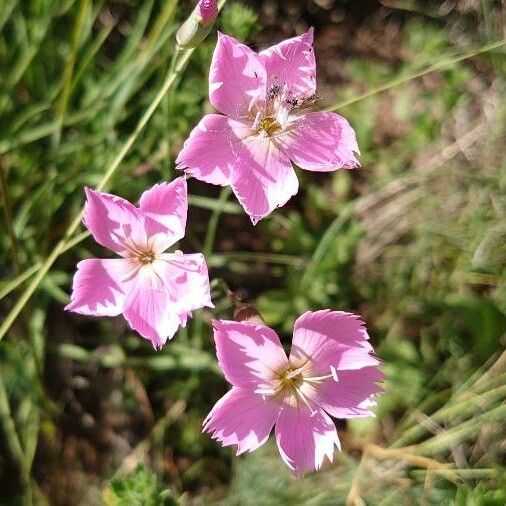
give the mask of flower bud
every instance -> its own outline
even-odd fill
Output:
[[[252,305],[244,303],[240,303],[235,306],[234,312],[234,320],[239,322],[243,322],[252,323],[259,325],[265,325],[265,324],[259,312]]]
[[[205,24],[213,24],[218,14],[218,9],[216,0],[201,0],[196,8],[201,19]]]
[[[200,0],[188,19],[181,25],[176,35],[177,44],[180,49],[187,49],[195,47],[205,39],[209,33],[215,21],[218,14],[217,0]]]

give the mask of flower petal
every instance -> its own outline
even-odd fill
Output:
[[[142,246],[146,244],[147,239],[144,220],[138,209],[129,202],[117,196],[85,188],[87,198],[83,220],[85,225],[99,244],[121,255],[126,255],[126,246],[133,241],[137,245]]]
[[[170,297],[170,311],[182,315],[203,307],[214,307],[211,301],[210,294],[210,286],[207,265],[203,254],[185,254],[178,251],[173,254],[163,254],[160,260],[154,262],[153,267],[163,281],[167,290],[167,296]]]
[[[255,388],[270,387],[272,381],[276,376],[276,372],[282,371],[288,367],[288,361],[277,334],[267,326],[244,322],[238,322],[222,320],[215,320],[213,323],[216,348],[219,365],[228,382],[236,386]]]
[[[159,233],[157,229],[150,231],[151,220],[161,224],[167,229],[162,233],[164,237],[165,249],[184,237],[186,224],[188,206],[187,185],[186,181],[184,177],[180,177],[169,183],[163,183],[157,184],[142,194],[139,205],[141,212],[150,218],[146,223],[148,227],[148,235]]]
[[[211,104],[220,112],[235,119],[247,117],[253,103],[264,100],[266,93],[266,74],[265,69],[258,55],[248,47],[229,36],[219,33],[211,64],[209,78],[210,88],[209,92]]]
[[[278,137],[277,141],[280,148],[294,163],[303,169],[314,171],[332,171],[342,168],[351,169],[359,165],[355,155],[360,153],[358,147],[354,131],[346,119],[332,112],[315,112],[302,115],[294,119],[287,127],[287,132]]]
[[[210,114],[205,116],[193,130],[184,145],[176,160],[177,168],[184,169],[186,173],[204,182],[224,186],[230,184],[230,172],[237,160],[236,145],[241,143],[241,139],[248,136],[251,132],[248,125],[219,114]]]
[[[274,84],[281,85],[287,85],[290,93],[296,98],[307,98],[313,95],[316,90],[316,66],[313,45],[313,30],[311,27],[307,32],[299,36],[286,40],[260,52],[259,55],[267,71],[267,90]]]
[[[77,271],[74,276],[71,299],[65,310],[85,315],[102,316],[116,316],[122,313],[126,294],[131,283],[127,281],[130,276],[131,268],[127,259],[116,258],[118,259],[88,259],[81,261],[77,264]]]
[[[278,405],[265,400],[260,396],[247,389],[234,387],[218,401],[204,421],[204,431],[210,433],[212,438],[217,440],[224,446],[237,445],[237,455],[246,452],[252,452],[264,444],[267,440],[277,418],[280,409]]]
[[[135,284],[125,300],[125,305],[124,316],[132,328],[145,338],[151,340],[155,349],[159,349],[166,343],[167,339],[171,339],[175,334],[179,326],[182,322],[180,317],[176,313],[169,310],[169,298],[162,281],[157,278],[150,265],[141,268]]]
[[[377,365],[381,362],[372,354],[373,349],[368,341],[369,337],[363,323],[358,316],[345,312],[325,310],[313,312],[306,312],[296,320],[290,356],[290,363],[299,368],[305,363],[306,376],[319,376],[330,374],[332,367],[338,370],[359,369],[364,367]]]
[[[284,205],[298,190],[298,180],[290,161],[275,145],[270,138],[258,136],[252,136],[244,140],[238,151],[238,156],[235,167],[231,175],[231,185],[235,194],[254,224],[269,214],[277,207]]]
[[[337,372],[337,381],[331,378],[318,385],[316,402],[328,413],[332,416],[338,418],[352,418],[359,417],[374,416],[374,414],[369,408],[376,404],[372,398],[381,393],[383,389],[376,383],[384,378],[383,373],[376,367],[363,367],[365,368],[354,370],[345,370]]]
[[[335,445],[340,450],[340,445],[335,426],[329,416],[321,410],[312,413],[307,407],[298,407],[284,406],[276,423],[276,439],[281,456],[289,468],[297,475],[301,475],[321,468],[325,456],[332,463]]]

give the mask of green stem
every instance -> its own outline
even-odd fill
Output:
[[[204,245],[204,254],[207,259],[209,259],[212,253],[218,225],[220,218],[224,211],[224,205],[227,201],[231,193],[231,187],[226,187],[221,190],[220,195],[218,201],[218,205],[214,209],[210,218],[205,238]]]
[[[300,286],[304,288],[313,277],[316,269],[320,262],[326,254],[334,239],[337,233],[352,215],[353,209],[352,204],[343,210],[340,215],[335,218],[322,236],[309,262],[308,262],[300,281]]]
[[[167,147],[167,154],[165,158],[165,172],[167,180],[172,180],[171,159],[171,152],[170,129],[170,109],[172,94],[170,89],[165,97],[163,104],[163,111],[165,127],[165,131]],[[177,47],[176,49],[174,49],[168,71],[169,75],[174,71],[180,51]]]
[[[457,63],[477,55],[494,50],[506,44],[506,39],[485,45],[480,48],[471,50],[458,56],[440,61],[428,67],[413,74],[397,78],[387,83],[355,97],[335,104],[327,110],[334,111],[363,100],[406,83],[410,81],[424,76],[430,73],[450,67]]]
[[[168,74],[161,88],[139,121],[137,125],[120,150],[114,159],[97,186],[97,190],[103,190],[108,184],[116,172],[121,163],[161,102],[166,93],[173,85],[178,74],[184,69],[192,54],[195,49],[189,49],[184,51],[180,60],[173,72]],[[74,219],[69,226],[63,238],[59,241],[43,264],[35,277],[22,294],[15,305],[11,310],[0,327],[0,341],[4,337],[24,307],[38,287],[56,260],[66,249],[68,244],[71,240],[74,233],[79,226],[81,222],[84,210],[81,211]]]
[[[72,34],[72,38],[70,52],[64,69],[62,81],[62,91],[56,106],[56,112],[57,128],[53,135],[53,143],[56,147],[60,144],[62,128],[69,101],[74,71],[81,35],[86,18],[86,15],[89,9],[89,0],[81,0],[77,14]]]
[[[209,261],[211,257],[219,221],[220,217],[224,210],[223,205],[228,199],[231,193],[231,187],[226,187],[221,190],[217,205],[214,209],[210,218],[205,238],[203,251],[205,258]],[[203,321],[200,312],[195,315],[193,330],[194,330],[195,341],[202,347],[202,333]]]
[[[5,283],[5,285],[0,290],[0,300],[1,300],[32,276],[34,274],[35,274],[42,264],[37,263],[22,273],[12,280]]]

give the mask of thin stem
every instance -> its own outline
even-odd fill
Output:
[[[349,205],[333,221],[322,236],[309,261],[306,266],[300,281],[300,286],[305,287],[314,276],[315,270],[331,245],[333,240],[338,232],[344,225],[352,215],[353,211],[352,205]]]
[[[231,193],[231,187],[226,187],[221,190],[217,205],[214,209],[210,218],[205,238],[203,251],[206,259],[210,260],[212,253],[217,230],[220,217],[223,212],[223,205],[228,199]],[[203,322],[200,312],[195,315],[193,330],[196,342],[202,347],[202,332]]]
[[[223,204],[225,204],[229,197],[231,193],[231,187],[226,187],[221,190],[220,195],[218,201],[218,205],[214,209],[209,221],[208,227],[206,233],[204,244],[204,254],[206,258],[210,258],[212,253],[218,225],[221,216],[224,210]]]
[[[42,264],[37,263],[22,273],[12,280],[6,283],[0,291],[0,300],[1,300],[32,276],[34,274],[35,274]]]
[[[80,38],[89,8],[89,0],[81,0],[72,33],[72,38],[70,50],[70,54],[64,69],[62,81],[62,91],[56,106],[57,118],[56,116],[57,127],[53,135],[53,142],[56,147],[60,144],[62,128],[69,101],[77,54],[79,48]]]
[[[506,39],[485,45],[480,48],[471,50],[458,56],[440,61],[424,69],[409,75],[397,78],[389,82],[350,99],[335,104],[327,110],[334,111],[363,100],[406,83],[410,81],[424,76],[435,71],[444,69],[452,66],[457,63],[477,55],[494,50],[506,44]]]
[[[167,180],[172,180],[171,159],[170,123],[170,110],[172,94],[171,91],[173,90],[169,90],[165,97],[163,104],[163,111],[165,131],[167,147],[167,154],[165,158],[165,172]],[[175,69],[180,50],[176,47],[173,51],[172,57],[169,66],[168,73],[171,74]]]
[[[134,130],[128,138],[114,159],[97,186],[97,190],[103,190],[108,184],[132,146],[150,119],[161,102],[164,96],[174,83],[178,74],[184,69],[192,54],[195,49],[189,49],[184,51],[180,60],[173,72],[168,74],[160,90],[143,115]],[[74,219],[69,226],[64,236],[54,248],[38,272],[9,313],[0,327],[0,341],[4,337],[24,307],[38,287],[51,267],[59,256],[66,250],[67,244],[80,224],[84,211],[82,210]]]

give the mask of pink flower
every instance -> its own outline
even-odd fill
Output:
[[[214,334],[219,364],[232,388],[214,407],[204,421],[204,429],[224,446],[237,445],[237,455],[255,450],[265,443],[274,425],[278,448],[284,461],[295,474],[303,474],[320,468],[325,456],[332,462],[335,446],[340,447],[335,425],[329,415],[339,418],[348,418],[374,416],[370,408],[375,405],[374,396],[382,391],[376,383],[384,377],[377,367],[380,362],[373,354],[366,330],[358,316],[340,311],[322,310],[303,314],[295,323],[291,352],[288,359],[276,333],[268,327],[252,323],[227,321],[214,321]]]
[[[303,112],[314,101],[316,88],[316,71],[313,47],[313,29],[306,33],[285,41],[258,53],[228,36],[219,34],[210,69],[210,102],[221,114],[207,114],[191,133],[177,159],[177,166],[202,181],[223,186],[230,185],[254,224],[285,203],[298,192],[298,181],[291,162],[304,169],[314,171],[333,171],[340,168],[352,168],[358,165],[355,155],[358,149],[354,131],[345,119],[331,112]]]
[[[206,261],[202,254],[166,253],[167,249],[184,236],[187,213],[187,186],[184,178],[177,178],[174,182],[158,184],[142,194],[139,208],[119,197],[85,188],[87,199],[83,222],[98,243],[118,254],[122,258],[106,259],[87,259],[78,263],[70,302],[64,309],[86,315],[101,316],[116,316],[122,313],[132,328],[151,341],[155,349],[160,348],[173,337],[180,325],[184,327],[192,311],[203,306],[212,307]]]

